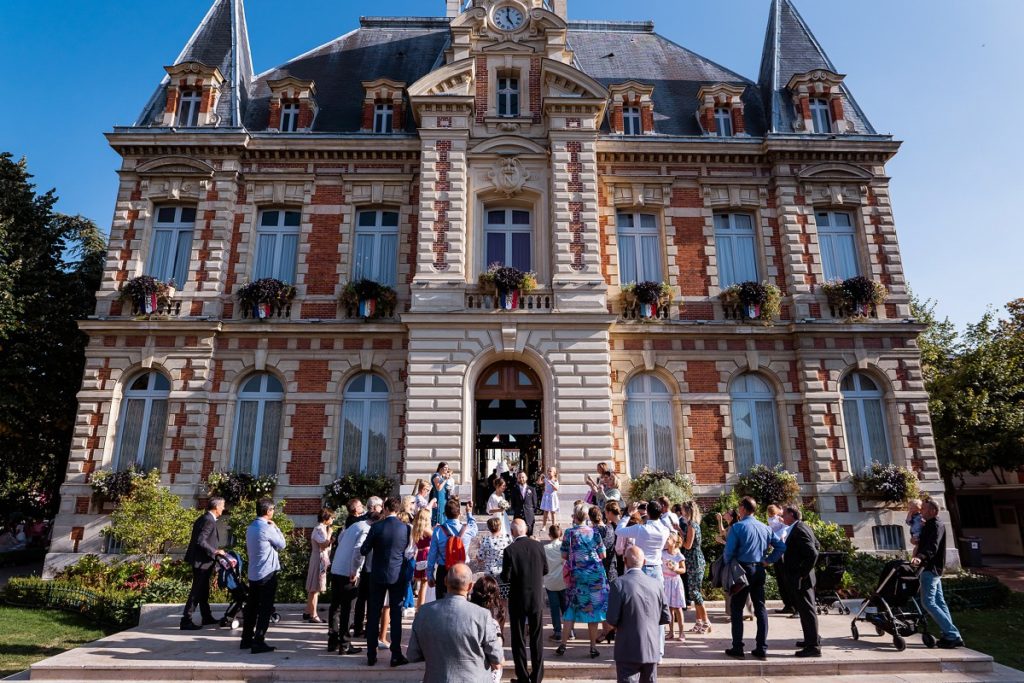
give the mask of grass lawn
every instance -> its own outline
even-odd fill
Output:
[[[980,610],[967,610],[952,612],[953,620],[969,648],[991,655],[999,664],[1024,671],[1024,648],[1022,648],[1022,634],[1024,634],[1024,594],[1015,594],[1010,601],[1010,606],[1004,609]]]
[[[0,679],[26,669],[33,663],[108,635],[103,629],[95,626],[80,615],[57,611],[17,608],[0,606]]]

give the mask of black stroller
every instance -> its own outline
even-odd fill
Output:
[[[859,640],[860,636],[857,621],[863,621],[872,624],[877,635],[890,634],[897,651],[903,651],[906,647],[906,638],[921,632],[924,645],[929,648],[936,647],[936,639],[928,631],[926,618],[917,599],[920,588],[920,570],[904,560],[893,560],[884,565],[879,584],[863,605],[851,623],[851,633],[854,640]]]
[[[824,552],[819,555],[815,571],[816,577],[815,595],[816,605],[816,613],[821,614],[829,614],[829,610],[834,608],[841,615],[848,615],[852,612],[843,602],[837,591],[842,587],[843,577],[846,571],[846,554],[838,552]]]
[[[240,622],[239,616],[248,598],[249,589],[242,575],[244,563],[239,554],[233,551],[228,551],[225,555],[218,557],[217,587],[228,592],[231,599],[224,616],[219,623],[220,627],[240,628]],[[281,620],[275,609],[271,617],[271,623],[277,623]]]

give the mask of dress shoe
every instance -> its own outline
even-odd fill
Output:
[[[220,622],[221,621],[211,617],[209,618],[203,618],[201,622],[202,626],[215,625],[219,625]]]
[[[724,654],[730,657],[741,659],[745,658],[745,652],[740,648],[731,648],[724,651]]]
[[[762,649],[755,649],[751,651],[751,655],[755,658],[761,660],[767,659],[767,654],[766,650]]]
[[[953,649],[965,646],[964,645],[964,641],[962,639],[958,638],[954,640],[942,638],[937,641],[937,647],[943,649]]]
[[[253,646],[253,642],[250,640],[242,640],[240,643],[240,649],[249,649]]]
[[[359,654],[363,652],[362,648],[353,646],[350,642],[345,647],[339,648],[338,653],[344,655],[354,655]]]
[[[199,625],[191,621],[182,621],[180,624],[180,630],[186,631],[190,631],[201,630],[202,626]]]
[[[327,647],[327,652],[332,652],[338,649],[339,641],[338,634],[329,632],[328,636]]]
[[[403,666],[409,663],[409,660],[403,655],[399,654],[391,656],[390,667],[396,667]]]
[[[377,662],[377,657],[375,652],[371,650],[368,650],[367,665],[371,667],[375,666]]]
[[[774,614],[792,614],[796,612],[796,610],[792,608],[788,607],[779,608],[774,610]]]
[[[795,653],[795,657],[804,658],[821,657],[822,655],[820,648],[808,647],[799,650]]]
[[[276,650],[276,647],[267,644],[264,642],[262,643],[254,643],[251,649],[251,654],[259,654],[272,652]]]

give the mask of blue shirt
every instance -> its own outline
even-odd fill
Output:
[[[906,523],[910,528],[910,532],[912,539],[918,539],[920,536],[924,526],[924,519],[920,513],[915,513]]]
[[[725,562],[737,561],[743,564],[755,564],[763,562],[774,563],[778,561],[785,551],[785,543],[775,536],[768,527],[751,515],[730,526],[724,553]],[[764,557],[770,545],[772,549],[772,553],[768,557]]]
[[[428,553],[426,574],[428,578],[433,578],[436,564],[446,566],[446,553],[447,543],[450,537],[444,530],[445,529],[457,536],[463,525],[458,519],[447,519],[444,524],[437,526],[433,532]],[[466,524],[467,528],[462,537],[467,550],[471,539],[477,535],[478,529],[474,518],[470,515]]]
[[[285,538],[280,529],[263,518],[256,518],[246,529],[246,543],[249,561],[248,574],[249,581],[258,581],[266,578],[281,568],[278,553],[286,544]]]

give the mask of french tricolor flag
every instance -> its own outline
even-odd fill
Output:
[[[363,299],[359,301],[359,317],[369,318],[374,316],[376,308],[376,299]]]

